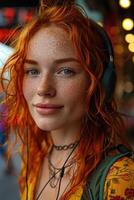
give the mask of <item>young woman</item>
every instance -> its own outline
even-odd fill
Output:
[[[110,148],[121,142],[124,130],[123,123],[120,116],[117,111],[115,102],[112,96],[114,87],[114,83],[110,82],[113,87],[111,90],[105,88],[102,80],[109,61],[109,51],[102,35],[103,31],[97,24],[86,17],[82,10],[71,1],[49,1],[42,2],[39,16],[35,17],[21,32],[16,44],[14,53],[3,68],[3,76],[8,69],[10,72],[10,80],[5,89],[7,94],[6,103],[8,107],[8,113],[7,127],[13,129],[17,139],[22,141],[22,169],[20,177],[20,191],[22,200],[53,200],[57,199],[66,200],[80,200],[82,196],[87,180],[91,175],[102,158],[104,158]],[[131,158],[125,157],[116,162],[111,168],[106,178],[104,190],[104,199],[125,199],[127,194],[126,189],[131,190],[134,188],[134,162]]]

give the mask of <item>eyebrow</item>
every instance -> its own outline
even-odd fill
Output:
[[[37,61],[30,59],[25,59],[24,62],[25,63],[37,65],[39,63]]]
[[[78,59],[71,57],[67,58],[63,58],[54,60],[54,63],[57,64],[63,63],[66,62],[75,62],[80,63],[80,61]],[[30,59],[25,59],[24,63],[33,64],[34,65],[38,65],[38,62],[34,60]]]

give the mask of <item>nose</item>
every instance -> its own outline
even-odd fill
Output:
[[[39,84],[38,82],[37,93],[39,96],[47,96],[52,97],[56,95],[56,88],[53,78],[49,75],[42,75]]]

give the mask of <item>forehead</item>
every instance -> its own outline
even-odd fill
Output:
[[[42,53],[43,53],[47,56],[54,56],[60,54],[64,57],[65,55],[72,56],[72,55],[75,56],[76,54],[74,46],[69,36],[69,33],[62,28],[54,25],[50,25],[52,26],[42,28],[33,36],[29,42],[27,54],[29,56],[36,56]]]

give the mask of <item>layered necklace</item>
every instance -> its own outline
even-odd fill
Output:
[[[51,159],[51,154],[53,149],[56,149],[58,151],[65,151],[75,148],[75,147],[78,143],[80,141],[75,141],[75,142],[68,145],[59,146],[55,145],[53,145],[51,150],[49,154],[48,155],[48,161],[49,177],[50,181],[49,183],[51,188],[56,188],[57,185],[60,179],[60,175],[63,168],[62,167],[60,168],[55,167],[52,162]],[[73,160],[72,159],[69,163],[64,166],[64,169],[71,167],[72,165],[76,163],[77,162]]]

